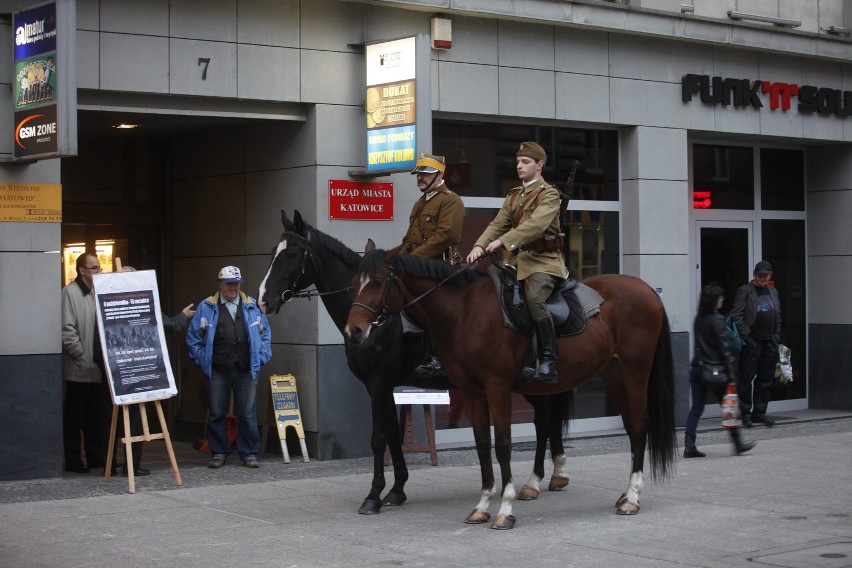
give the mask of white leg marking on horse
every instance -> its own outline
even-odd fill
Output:
[[[266,292],[266,284],[269,277],[271,273],[272,267],[275,261],[280,253],[287,248],[287,240],[283,239],[279,244],[276,250],[274,258],[270,264],[269,269],[263,279],[260,285],[259,290],[259,301],[262,302]]]
[[[566,472],[567,456],[563,454],[553,458],[553,477],[561,477],[566,478],[568,477]]]
[[[491,499],[496,493],[495,489],[493,487],[490,489],[483,489],[481,492],[480,500],[475,509],[479,512],[484,513],[488,511],[489,504]]]
[[[627,500],[632,503],[637,504],[639,503],[639,495],[644,486],[644,477],[643,472],[637,472],[630,475],[630,480],[626,494]]]
[[[516,496],[514,485],[510,482],[504,489],[501,501],[501,505],[498,514],[498,518],[502,518],[510,516],[512,513],[512,506]]]
[[[532,474],[529,479],[525,485],[528,486],[537,491],[540,491],[540,483],[542,479],[537,474],[533,473]]]

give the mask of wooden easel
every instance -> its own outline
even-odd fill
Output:
[[[129,490],[130,494],[135,494],[135,470],[132,460],[132,443],[163,439],[166,445],[173,475],[178,486],[182,485],[181,479],[170,437],[160,400],[153,401],[156,408],[162,432],[154,434],[150,433],[145,402],[133,403],[139,406],[143,431],[142,435],[128,436],[122,437],[120,441],[125,445],[126,467],[128,478]],[[109,441],[104,477],[106,481],[110,480],[115,443],[117,420],[119,406],[114,406],[111,421]],[[124,432],[132,434],[130,426],[130,404],[122,406],[123,412]]]
[[[428,445],[414,444],[415,439],[412,421],[411,404],[401,404],[399,410],[399,423],[403,431],[403,436],[402,451],[405,453],[414,452],[431,454],[431,462],[433,466],[437,466],[437,452],[435,440],[435,433],[430,404],[422,404],[425,420]],[[389,448],[385,448],[385,465],[390,464],[390,455]]]

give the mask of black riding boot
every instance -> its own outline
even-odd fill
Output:
[[[442,365],[438,356],[430,335],[428,335],[428,343],[430,352],[427,361],[414,369],[415,374],[422,379],[430,379],[445,375],[444,374]]]
[[[692,435],[686,434],[685,437],[685,446],[683,456],[685,458],[706,457],[706,454],[698,450],[695,444],[696,440],[696,437]]]
[[[749,451],[756,445],[756,442],[746,442],[741,439],[741,433],[739,428],[731,428],[729,430],[732,441],[734,445],[736,454],[739,455]]]
[[[557,366],[558,362],[556,333],[552,318],[548,317],[535,322],[535,329],[537,334],[538,344],[538,364],[537,368],[527,367],[522,370],[522,374],[531,382],[535,381],[539,381],[550,384],[556,383],[558,379],[558,371]]]

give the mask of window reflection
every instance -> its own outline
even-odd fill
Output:
[[[697,209],[754,209],[754,160],[752,148],[744,147],[694,144],[693,149],[693,168],[694,182],[693,207]]]

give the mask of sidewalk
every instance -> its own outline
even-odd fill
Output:
[[[153,475],[137,479],[137,494],[128,494],[126,477],[105,482],[97,474],[71,474],[55,479],[0,483],[0,566],[11,568],[95,566],[118,567],[298,566],[302,567],[403,566],[469,567],[482,566],[548,566],[665,568],[670,566],[838,568],[852,565],[852,528],[848,487],[852,479],[852,413],[809,410],[772,414],[779,422],[772,430],[760,425],[744,431],[745,438],[759,441],[755,450],[740,457],[732,456],[726,432],[716,428],[718,419],[702,421],[697,442],[708,458],[685,460],[679,457],[674,478],[661,484],[646,478],[637,517],[615,516],[614,503],[628,483],[629,453],[623,433],[569,439],[569,486],[564,492],[544,492],[536,502],[515,502],[516,529],[504,532],[462,522],[479,499],[479,470],[473,450],[440,450],[438,467],[431,467],[428,454],[409,454],[408,502],[401,508],[386,508],[380,515],[362,516],[356,512],[370,487],[372,466],[371,458],[303,463],[297,453],[287,465],[280,456],[266,456],[258,470],[248,470],[232,459],[222,470],[206,469],[207,456],[184,444],[175,444],[184,486],[175,487],[161,443],[147,443],[144,462]],[[519,490],[532,470],[532,444],[515,444],[513,459],[514,486]],[[392,483],[392,468],[385,468],[388,483]],[[498,503],[492,502],[490,512],[496,514]]]

